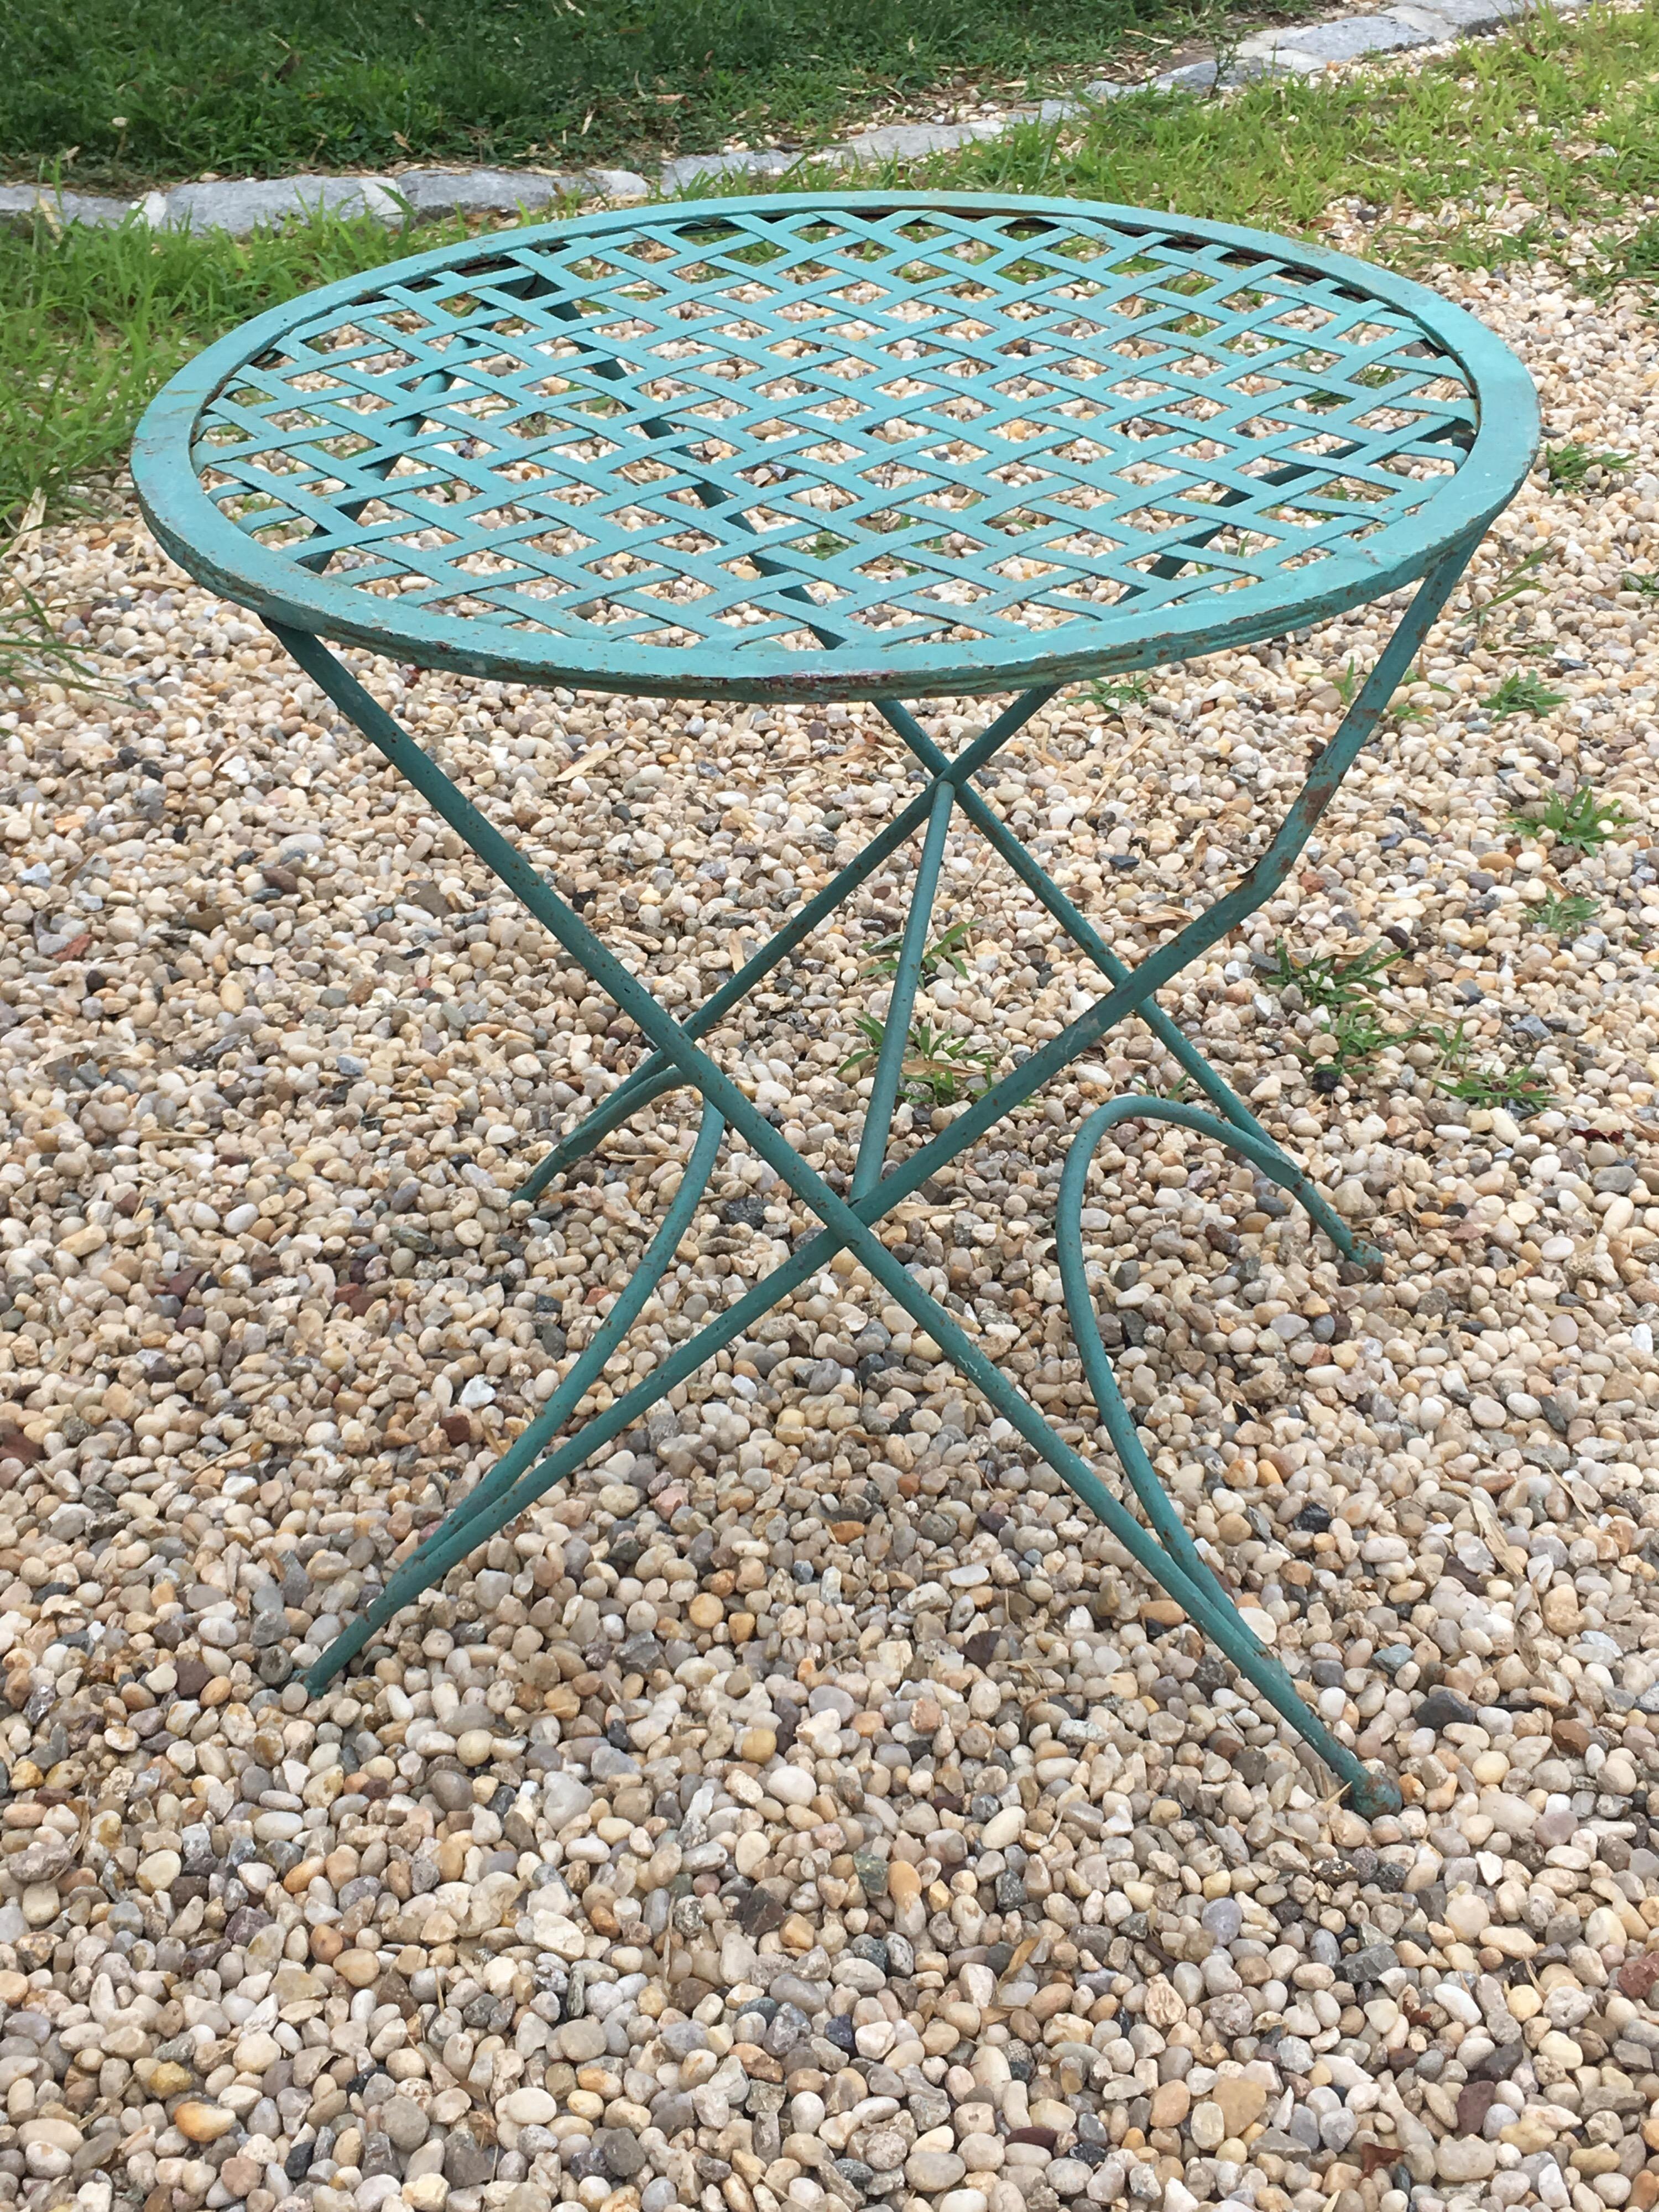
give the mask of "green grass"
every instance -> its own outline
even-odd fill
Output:
[[[1444,1094],[1475,1107],[1515,1109],[1528,1116],[1545,1112],[1555,1103],[1547,1078],[1534,1070],[1475,1071],[1439,1086]]]
[[[1433,1083],[1441,1093],[1477,1108],[1513,1108],[1528,1115],[1545,1111],[1553,1103],[1546,1077],[1533,1069],[1479,1068],[1474,1065],[1474,1046],[1467,1031],[1467,1023],[1460,1018],[1453,1029],[1423,1024],[1412,1031],[1413,1039],[1432,1044],[1440,1056]]]
[[[864,181],[1075,195],[1171,208],[1183,213],[1322,238],[1322,217],[1334,201],[1358,197],[1378,210],[1371,250],[1388,264],[1420,271],[1438,259],[1478,266],[1553,247],[1553,232],[1568,222],[1627,230],[1630,198],[1659,191],[1659,0],[1625,13],[1594,9],[1568,27],[1543,14],[1504,37],[1471,45],[1420,70],[1256,83],[1224,100],[1138,94],[1059,130],[1029,127],[951,156],[874,173]],[[116,468],[145,399],[177,364],[233,323],[303,289],[400,255],[409,242],[368,221],[314,222],[247,241],[82,231],[32,240],[0,234],[0,515],[15,515],[41,485],[61,510],[74,489]],[[27,60],[58,38],[38,0],[9,13],[0,113],[69,94],[75,80],[57,61],[33,83]],[[112,0],[94,0],[64,33],[85,52],[88,88],[100,82]],[[1493,228],[1486,191],[1508,185],[1522,189],[1537,215],[1521,232]],[[294,86],[309,82],[304,64],[250,106],[275,115]],[[177,55],[171,17],[144,15],[159,56]],[[213,12],[201,67],[210,71],[232,16]],[[303,149],[319,166],[341,159],[340,147],[319,137]],[[304,10],[286,10],[287,36],[304,53]],[[984,52],[1014,0],[987,10]],[[90,141],[64,177],[84,182],[94,157]],[[823,189],[831,173],[804,171],[795,179],[804,191]],[[128,117],[139,103],[125,92],[108,112]],[[234,83],[225,82],[224,112],[238,112]],[[235,15],[239,26],[265,22],[257,9]],[[31,125],[23,140],[36,151],[47,144]],[[441,242],[442,230],[422,230],[422,246]],[[494,140],[466,151],[501,152]],[[451,20],[434,5],[428,23]],[[705,21],[687,0],[686,21]],[[485,9],[478,35],[497,18]]]
[[[916,1021],[907,1032],[905,1053],[901,1066],[900,1096],[916,1103],[945,1107],[978,1096],[988,1087],[999,1058],[993,1050],[972,1046],[967,1039],[938,1031],[925,1021]],[[885,1024],[872,1014],[855,1014],[853,1024],[866,1042],[840,1065],[839,1074],[854,1080],[875,1071],[885,1034]]]
[[[1596,289],[1604,289],[1623,282],[1659,283],[1659,217],[1646,221],[1630,236],[1611,241],[1593,278]]]
[[[220,234],[154,234],[135,222],[118,230],[70,229],[59,240],[0,234],[0,515],[15,516],[40,488],[55,509],[74,503],[78,489],[120,463],[142,409],[161,382],[207,342],[234,325],[295,293],[402,255],[410,241],[373,222],[320,219],[283,234],[260,234],[240,242]],[[442,240],[443,230],[422,231],[421,242]]]
[[[1537,588],[1533,580],[1548,556],[1549,547],[1540,545],[1517,560],[1498,578],[1482,605],[1474,610],[1474,634],[1478,642],[1484,642],[1488,625],[1496,618],[1503,607],[1518,599],[1525,592]]]
[[[1364,1003],[1342,1006],[1334,1014],[1326,1036],[1317,1040],[1317,1049],[1310,1054],[1314,1064],[1312,1079],[1315,1090],[1328,1096],[1344,1083],[1352,1085],[1388,1047],[1409,1041],[1407,1036],[1390,1029],[1374,1007]]]
[[[1079,696],[1110,712],[1118,713],[1127,705],[1145,705],[1151,696],[1150,686],[1144,678],[1133,676],[1116,679],[1092,679],[1079,687]]]
[[[1354,957],[1316,956],[1304,962],[1297,962],[1282,937],[1276,939],[1273,963],[1262,972],[1268,987],[1280,993],[1295,985],[1309,1009],[1341,1012],[1367,1004],[1370,988],[1405,954],[1398,948],[1376,945]]]
[[[501,162],[641,160],[653,151],[714,150],[733,133],[818,141],[848,115],[967,77],[1006,100],[1050,87],[1064,72],[1093,74],[1119,54],[1155,70],[1158,45],[1130,43],[1138,29],[1176,36],[1208,12],[1198,0],[240,0],[198,5],[168,0],[12,0],[0,15],[0,159],[23,173],[76,151],[70,180],[134,185],[214,170],[240,173],[385,167],[418,159]]]
[[[1498,720],[1522,713],[1542,719],[1564,702],[1567,695],[1550,690],[1534,671],[1510,671],[1504,676],[1485,702],[1487,711]]]
[[[1571,938],[1600,913],[1600,902],[1589,896],[1579,894],[1567,895],[1550,893],[1527,911],[1527,918],[1534,926],[1562,939]]]
[[[0,685],[21,687],[50,680],[70,690],[106,696],[103,672],[95,664],[65,644],[56,631],[48,611],[28,586],[17,584],[10,587],[14,595],[0,606]]]
[[[1589,785],[1580,786],[1569,799],[1558,793],[1552,795],[1540,815],[1511,814],[1512,827],[1534,836],[1545,829],[1553,833],[1558,844],[1573,847],[1586,854],[1595,852],[1626,823],[1621,802],[1600,799]]]
[[[942,966],[947,966],[964,979],[969,970],[959,948],[976,925],[970,918],[956,923],[927,945],[922,955],[918,975],[924,983]],[[874,956],[860,971],[866,976],[896,977],[902,950],[902,933],[895,933],[878,939],[870,949]]]
[[[1149,95],[1115,102],[1082,131],[1024,131],[930,166],[929,174],[973,188],[996,185],[1114,198],[1284,231],[1317,231],[1322,216],[1338,199],[1358,197],[1377,209],[1372,251],[1392,265],[1420,270],[1439,260],[1466,266],[1496,265],[1552,246],[1553,229],[1568,220],[1611,228],[1627,221],[1631,199],[1659,191],[1659,6],[1652,1],[1627,13],[1595,9],[1568,25],[1543,9],[1504,37],[1473,43],[1419,70],[1263,82],[1220,101]],[[1493,187],[1520,190],[1536,213],[1517,230],[1492,225],[1486,196]]]
[[[1631,456],[1610,451],[1595,451],[1572,441],[1559,446],[1545,448],[1542,463],[1550,488],[1559,493],[1569,494],[1598,487],[1605,481],[1623,473],[1632,465]]]

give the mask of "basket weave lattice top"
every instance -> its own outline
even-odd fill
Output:
[[[1498,342],[1431,294],[1352,262],[1266,238],[1127,210],[1036,202],[859,195],[827,205],[803,198],[667,206],[489,237],[398,264],[292,303],[226,340],[174,380],[144,424],[134,470],[157,529],[184,564],[261,612],[416,659],[624,689],[763,696],[966,690],[1156,659],[1285,628],[1390,587],[1503,503],[1527,463],[1527,404],[1495,411],[1491,385],[1526,382]]]

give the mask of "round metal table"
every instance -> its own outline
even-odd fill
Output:
[[[261,617],[298,662],[639,1027],[651,1052],[529,1177],[530,1198],[664,1090],[694,1087],[704,1114],[691,1164],[629,1288],[541,1413],[311,1671],[320,1687],[392,1614],[845,1249],[920,1325],[1341,1778],[1362,1811],[1396,1806],[1399,1792],[1325,1727],[1231,1603],[1164,1492],[1104,1355],[1079,1224],[1089,1159],[1115,1121],[1156,1117],[1217,1139],[1291,1193],[1344,1256],[1364,1256],[1331,1207],[1157,1005],[1156,994],[1282,882],[1492,520],[1522,483],[1536,445],[1534,395],[1514,356],[1468,313],[1381,270],[1279,238],[1110,204],[951,194],[852,193],[674,204],[484,235],[341,282],[258,317],[201,355],[159,394],[140,427],[132,465],[143,506],[162,545],[191,575]],[[714,699],[872,702],[927,772],[927,787],[768,945],[687,1018],[671,1015],[372,696],[325,641],[479,678]],[[969,781],[1060,685],[1279,636],[1410,585],[1417,588],[1269,846],[1230,892],[1129,972]],[[1096,1406],[1146,1517],[1139,1519],[999,1372],[959,1318],[920,1286],[875,1232],[891,1208],[1132,1013],[1149,1024],[1215,1110],[1137,1094],[1100,1107],[1078,1131],[1060,1187],[1058,1243],[1066,1304]],[[1060,921],[1103,980],[1092,1006],[928,1141],[889,1153],[908,1034],[949,826],[959,813]],[[908,914],[850,1189],[839,1196],[696,1042],[896,849],[920,837]],[[823,1226],[605,1413],[554,1442],[647,1301],[698,1204],[727,1127],[770,1164]],[[948,757],[902,701],[1013,691],[1014,702]]]

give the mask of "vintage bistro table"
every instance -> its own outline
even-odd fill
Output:
[[[1519,362],[1468,314],[1377,268],[1268,235],[1111,205],[996,197],[863,192],[665,204],[478,237],[337,283],[258,318],[198,357],[153,403],[134,453],[139,496],[163,546],[193,577],[251,611],[644,1033],[650,1055],[530,1176],[529,1197],[662,1091],[690,1085],[704,1103],[691,1165],[629,1285],[548,1406],[310,1672],[320,1688],[393,1613],[844,1249],[907,1311],[1340,1777],[1362,1812],[1395,1807],[1399,1793],[1332,1735],[1239,1615],[1181,1524],[1113,1381],[1086,1281],[1079,1220],[1089,1159],[1115,1122],[1158,1118],[1219,1140],[1291,1194],[1344,1255],[1358,1253],[1346,1226],[1157,1005],[1155,994],[1281,883],[1454,586],[1481,532],[1522,483],[1536,441],[1534,397]],[[477,677],[707,699],[872,702],[928,774],[927,786],[769,945],[684,1020],[674,1018],[377,702],[325,641]],[[1231,892],[1129,972],[969,781],[1060,685],[1279,635],[1415,583],[1396,629],[1269,844]],[[875,1228],[892,1207],[1133,1012],[1151,1027],[1217,1111],[1137,1094],[1102,1105],[1078,1130],[1060,1188],[1058,1241],[1066,1298],[1094,1401],[1151,1528],[1136,1519],[884,1247]],[[959,811],[1103,974],[1094,1005],[930,1140],[890,1161],[890,1122],[949,824]],[[838,1197],[696,1042],[902,845],[920,834],[914,890],[850,1192]],[[549,1449],[645,1304],[696,1209],[727,1127],[769,1163],[823,1225],[614,1407]],[[948,758],[901,701],[1014,691],[1015,701]]]

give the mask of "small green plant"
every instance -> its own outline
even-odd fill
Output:
[[[944,1107],[978,1095],[988,1086],[998,1057],[993,1051],[971,1046],[968,1040],[937,1032],[928,1023],[918,1021],[908,1031],[901,1074],[901,1095],[916,1103]],[[854,1024],[866,1042],[842,1063],[839,1074],[855,1079],[871,1072],[878,1061],[885,1036],[885,1025],[875,1016],[863,1013],[854,1016]]]
[[[1413,1033],[1413,1042],[1423,1042],[1432,1045],[1439,1054],[1438,1076],[1457,1075],[1468,1069],[1473,1056],[1473,1046],[1468,1036],[1466,1022],[1460,1018],[1451,1030],[1434,1024],[1420,1024]]]
[[[1434,1045],[1440,1056],[1434,1080],[1440,1092],[1474,1106],[1516,1108],[1528,1115],[1545,1111],[1553,1103],[1546,1079],[1535,1071],[1481,1070],[1473,1066],[1474,1047],[1461,1018],[1451,1030],[1425,1024],[1413,1032],[1413,1037]]]
[[[1587,270],[1595,289],[1601,292],[1626,281],[1650,283],[1659,278],[1659,219],[1650,219],[1628,238],[1613,242],[1612,257]]]
[[[920,973],[924,982],[939,968],[946,965],[964,979],[968,974],[967,963],[957,949],[975,925],[969,919],[953,925],[927,947],[922,956]],[[871,950],[874,956],[861,971],[864,975],[891,978],[897,974],[902,946],[902,934],[895,933],[877,941]]]
[[[1644,597],[1659,598],[1659,572],[1629,573],[1623,578],[1623,588],[1633,591]]]
[[[1528,917],[1534,926],[1565,939],[1594,920],[1600,910],[1600,901],[1584,895],[1561,896],[1552,892],[1531,908]]]
[[[1383,719],[1401,729],[1414,722],[1433,720],[1433,708],[1417,701],[1400,700],[1398,690],[1384,711]],[[1443,682],[1429,678],[1420,665],[1413,665],[1401,680],[1401,690],[1408,686],[1424,684],[1445,696],[1453,696],[1452,687]]]
[[[1386,1048],[1410,1042],[1413,1032],[1396,1032],[1389,1027],[1371,1005],[1364,1003],[1344,1006],[1336,1012],[1329,1026],[1327,1048],[1305,1055],[1314,1062],[1314,1089],[1327,1095],[1369,1067]]]
[[[1140,706],[1146,704],[1150,696],[1149,686],[1144,678],[1135,676],[1119,679],[1093,679],[1081,687],[1081,696],[1109,711],[1116,712],[1129,705]]]
[[[1540,815],[1528,815],[1512,811],[1510,820],[1514,827],[1534,836],[1545,829],[1552,832],[1559,844],[1576,847],[1586,854],[1598,850],[1626,821],[1623,807],[1618,800],[1605,801],[1597,798],[1589,786],[1583,785],[1568,799],[1553,793]]]
[[[1357,670],[1355,663],[1352,658],[1346,664],[1341,673],[1330,678],[1331,685],[1337,692],[1345,711],[1352,707],[1361,686],[1362,679]]]
[[[1392,700],[1382,710],[1382,719],[1399,727],[1432,718],[1432,708],[1415,701],[1404,701],[1395,705]],[[1364,682],[1351,658],[1340,675],[1329,678],[1334,689],[1337,691],[1345,713],[1352,708]],[[1429,678],[1420,665],[1414,665],[1401,678],[1395,696],[1407,686],[1425,684],[1443,695],[1451,696],[1451,686]]]
[[[1350,958],[1321,955],[1302,963],[1295,961],[1281,936],[1275,942],[1274,963],[1266,972],[1265,981],[1279,993],[1295,985],[1310,1009],[1339,1011],[1365,1002],[1370,987],[1405,955],[1400,949],[1378,945]]]
[[[1551,489],[1559,494],[1572,494],[1588,488],[1593,471],[1612,477],[1632,466],[1632,456],[1605,450],[1598,452],[1571,441],[1544,450],[1545,475]]]
[[[27,586],[15,583],[15,602],[0,606],[0,685],[22,686],[52,681],[69,689],[94,695],[112,696],[96,664],[76,652],[59,637],[45,607]]]
[[[1550,690],[1535,672],[1511,670],[1505,675],[1485,703],[1489,713],[1499,719],[1523,713],[1542,719],[1564,702],[1567,695]]]
[[[1487,626],[1504,606],[1513,602],[1525,591],[1533,588],[1531,580],[1546,560],[1549,549],[1540,545],[1500,574],[1485,604],[1474,611],[1474,629],[1477,642],[1483,641]]]
[[[1473,1071],[1449,1082],[1442,1081],[1439,1086],[1446,1095],[1478,1108],[1516,1109],[1527,1115],[1545,1112],[1555,1103],[1546,1078],[1535,1070]]]

